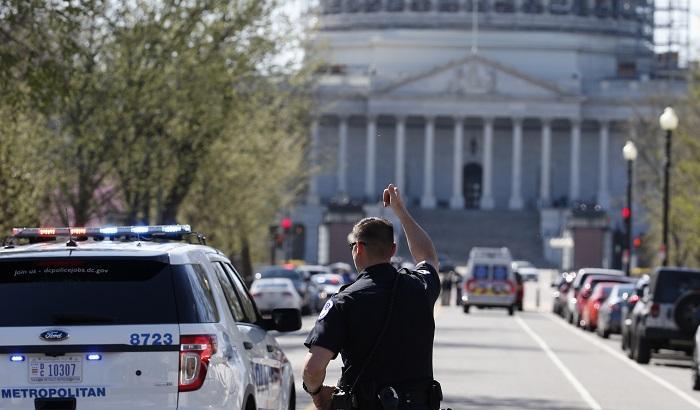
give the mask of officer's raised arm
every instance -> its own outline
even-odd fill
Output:
[[[410,252],[414,259],[415,263],[425,262],[431,265],[437,270],[439,270],[437,253],[431,239],[428,235],[417,223],[412,217],[406,208],[401,198],[398,188],[391,184],[384,190],[383,197],[384,207],[390,207],[400,220],[404,230]]]

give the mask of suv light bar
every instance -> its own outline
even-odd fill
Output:
[[[81,227],[61,227],[23,228],[12,228],[12,237],[29,239],[42,238],[69,237],[69,236],[80,237],[109,237],[132,236],[136,235],[149,237],[168,238],[179,238],[183,235],[192,233],[190,225],[158,225],[154,226],[131,226],[109,227],[93,227],[89,228]]]

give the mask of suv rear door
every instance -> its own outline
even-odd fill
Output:
[[[34,409],[46,404],[58,409],[176,409],[178,400],[179,346],[180,340],[178,298],[187,303],[188,278],[183,266],[171,266],[164,255],[156,258],[44,257],[0,261],[0,328],[0,409]],[[198,312],[181,310],[180,315],[206,317],[214,312]]]

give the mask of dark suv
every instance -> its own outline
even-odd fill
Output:
[[[650,282],[642,297],[636,304],[632,312],[629,331],[630,351],[630,357],[640,364],[647,364],[650,360],[652,350],[667,349],[683,351],[689,354],[693,352],[694,334],[700,320],[700,271],[683,268],[659,268],[651,275]]]

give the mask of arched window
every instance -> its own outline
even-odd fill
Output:
[[[411,9],[412,11],[421,12],[430,11],[431,9],[432,4],[430,0],[412,0],[411,5]]]
[[[365,11],[368,12],[376,12],[381,11],[382,5],[382,1],[380,0],[365,0]]]
[[[494,4],[494,9],[496,12],[503,13],[512,13],[515,11],[515,7],[514,0],[496,0]]]
[[[345,0],[345,4],[344,11],[347,13],[356,13],[362,11],[362,8],[363,4],[362,0]]]
[[[478,12],[485,12],[489,10],[489,0],[466,0],[465,5],[465,10],[470,12],[472,11],[475,3],[478,7]]]
[[[457,0],[439,0],[438,5],[438,11],[443,12],[455,12],[459,11],[459,1]]]
[[[388,0],[387,3],[386,7],[387,11],[392,12],[399,12],[404,10],[404,0]]]
[[[341,13],[342,9],[342,0],[324,0],[322,3],[322,13],[325,14],[336,14]]]
[[[611,7],[611,0],[595,0],[593,13],[600,18],[606,18],[610,16],[612,12]]]
[[[530,14],[542,14],[544,11],[544,7],[541,0],[524,0],[522,7],[522,12]]]
[[[550,0],[550,13],[553,14],[560,15],[569,14],[571,11],[571,7],[570,0]]]

